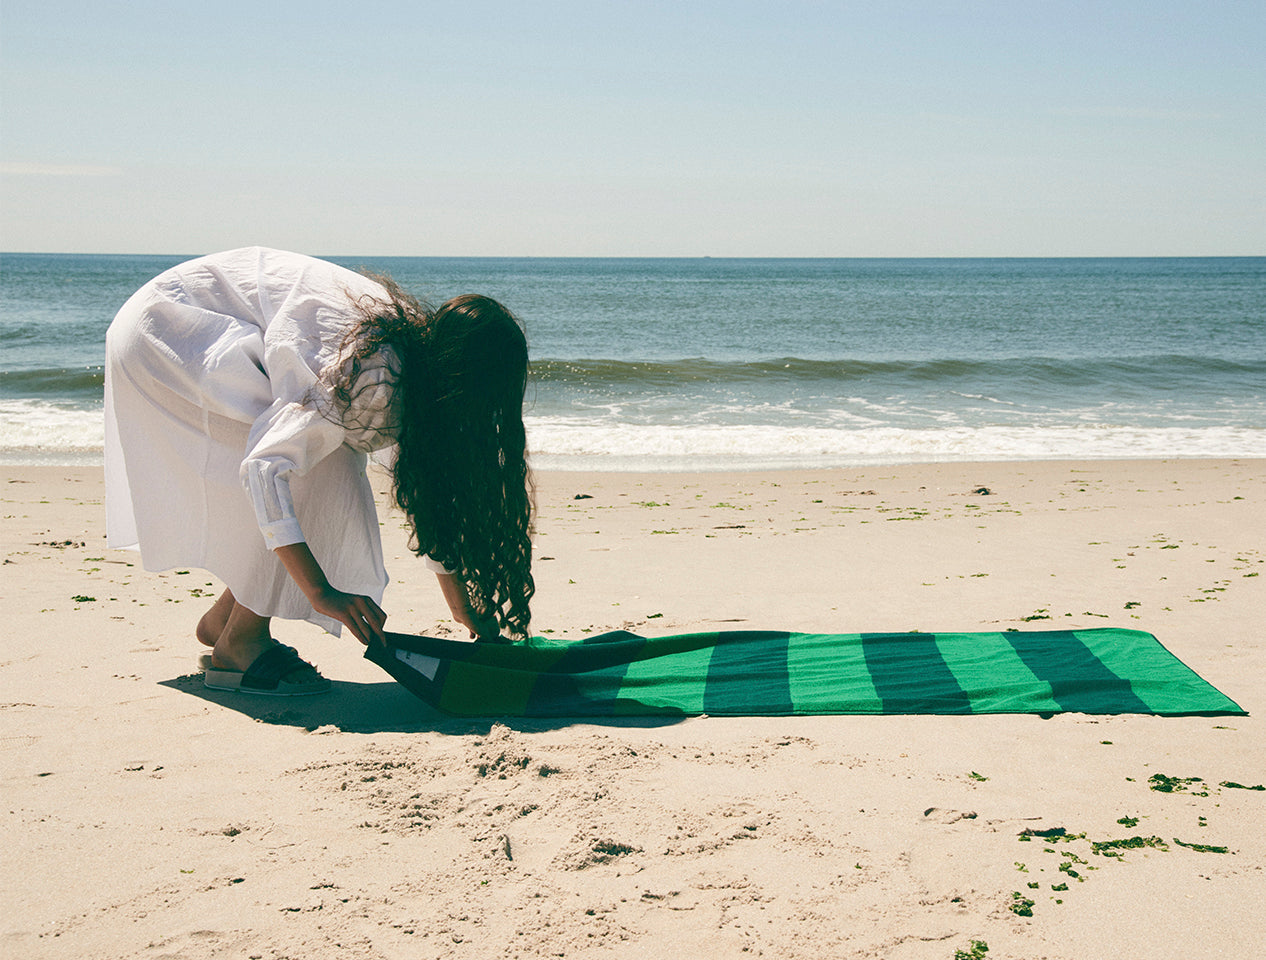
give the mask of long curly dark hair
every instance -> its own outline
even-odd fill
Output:
[[[361,298],[353,301],[362,318],[349,337],[346,361],[333,392],[345,409],[353,407],[356,383],[364,360],[381,352],[391,356],[393,413],[397,448],[393,469],[393,498],[411,521],[411,550],[437,560],[466,583],[473,609],[480,617],[493,617],[511,635],[526,636],[530,619],[529,602],[535,591],[531,568],[532,483],[527,463],[522,407],[526,386],[528,353],[525,335],[518,319],[497,301],[478,295],[461,295],[433,310],[384,275],[371,275],[387,292],[389,301]]]

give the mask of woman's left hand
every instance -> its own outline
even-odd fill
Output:
[[[495,617],[480,617],[471,606],[466,585],[454,575],[436,572],[437,577],[444,597],[455,620],[467,628],[471,639],[488,640],[500,640],[500,627]]]
[[[454,612],[455,619],[468,629],[470,638],[487,641],[495,641],[500,640],[500,627],[495,617],[480,618],[472,610],[468,609],[460,613]]]

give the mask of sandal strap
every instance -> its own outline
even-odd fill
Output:
[[[264,690],[276,689],[285,675],[300,667],[309,665],[299,657],[296,649],[287,645],[279,644],[260,654],[242,675],[240,686],[253,689]]]

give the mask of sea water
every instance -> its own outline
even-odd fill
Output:
[[[1266,457],[1266,258],[922,259],[723,259],[365,258],[330,256],[345,266],[389,272],[408,290],[435,303],[461,292],[481,292],[503,301],[525,321],[533,360],[525,413],[533,462],[538,468],[671,470],[838,466],[957,460],[1172,457]],[[101,460],[104,332],[116,310],[143,282],[187,256],[0,255],[0,463],[95,463]]]

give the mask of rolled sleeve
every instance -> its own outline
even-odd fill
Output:
[[[329,420],[312,406],[278,401],[257,420],[250,437],[250,449],[241,466],[240,477],[253,505],[260,530],[268,547],[272,549],[305,540],[291,495],[289,479],[291,475],[302,476],[315,464],[337,449],[343,441],[343,428]]]
[[[243,463],[243,478],[252,501],[261,533],[269,549],[304,541],[304,536],[297,519],[287,475],[293,470],[293,465],[284,460],[272,459],[250,459]]]

